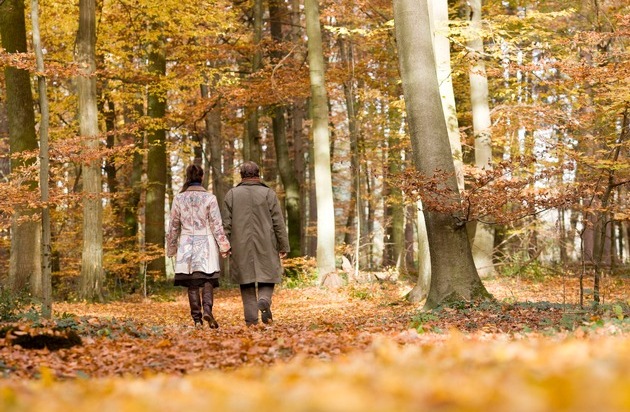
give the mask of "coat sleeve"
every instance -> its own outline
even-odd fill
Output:
[[[222,214],[222,220],[224,232],[228,240],[231,239],[232,223],[232,209],[233,195],[232,190],[229,190],[225,196]]]
[[[210,224],[212,232],[217,243],[219,247],[221,254],[230,250],[230,244],[225,234],[223,227],[219,206],[217,200],[215,196],[211,196],[210,203],[209,202],[208,220]]]
[[[177,255],[178,242],[181,231],[181,224],[179,202],[176,196],[172,205],[170,216],[169,229],[166,237],[167,245],[167,257],[171,257]]]
[[[288,253],[290,249],[286,227],[278,198],[274,191],[270,189],[267,199],[272,220],[273,228],[277,240],[278,248],[278,252],[283,253]]]

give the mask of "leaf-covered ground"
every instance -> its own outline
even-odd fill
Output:
[[[520,279],[493,279],[485,282],[498,301],[472,308],[467,305],[425,313],[400,298],[409,288],[401,283],[379,283],[347,287],[334,292],[317,288],[279,289],[274,296],[274,326],[243,327],[241,300],[237,290],[221,288],[216,295],[215,314],[221,326],[218,330],[193,328],[183,290],[167,301],[141,300],[103,304],[55,303],[56,320],[50,323],[24,322],[0,325],[7,331],[0,341],[0,410],[150,410],[167,411],[198,407],[213,410],[368,410],[542,410],[605,410],[630,410],[630,327],[627,304],[630,294],[627,282],[620,280],[605,282],[604,305],[599,311],[579,310],[576,279],[554,278],[539,283]],[[83,344],[61,349],[28,349],[15,342],[26,337],[67,335],[68,331],[78,334]]]

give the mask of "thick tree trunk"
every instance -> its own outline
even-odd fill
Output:
[[[473,125],[475,140],[475,167],[482,169],[492,169],[491,122],[488,95],[488,84],[483,54],[483,40],[481,36],[481,0],[471,0],[469,3],[471,8],[470,13],[470,25],[472,38],[469,42],[469,47],[473,52],[472,57],[474,61],[469,72]],[[474,225],[474,235],[472,243],[473,256],[479,275],[484,277],[494,274],[493,254],[494,244],[494,227],[478,220]]]
[[[302,248],[301,244],[302,234],[300,191],[299,181],[296,176],[294,166],[289,154],[289,146],[287,136],[287,122],[285,118],[286,108],[283,104],[273,107],[272,122],[275,153],[279,172],[285,191],[285,204],[287,215],[287,225],[290,248],[290,257],[302,256]],[[272,38],[279,46],[283,39],[282,26],[284,11],[283,2],[279,0],[269,0],[270,31]],[[277,53],[272,53],[275,65],[282,56]]]
[[[309,194],[308,186],[306,180],[306,172],[305,155],[309,153],[308,143],[308,139],[305,139],[304,128],[304,121],[307,115],[305,108],[307,105],[305,99],[295,98],[289,108],[290,128],[293,141],[293,163],[295,175],[298,182],[301,235],[300,243],[301,247],[300,255],[308,255],[308,231],[303,229],[308,227],[307,214]],[[290,0],[291,7],[290,14],[291,24],[290,33],[291,41],[297,45],[302,43],[303,32],[301,18],[302,14],[300,11],[300,0]],[[294,60],[300,62],[304,61],[304,55],[297,46],[294,55]]]
[[[85,155],[89,158],[84,160],[82,168],[83,188],[83,245],[80,294],[82,298],[90,300],[103,299],[104,273],[102,264],[103,252],[101,182],[101,161],[98,151],[100,141],[99,137],[97,100],[95,71],[96,71],[95,51],[96,41],[96,0],[79,0],[79,32],[77,38],[77,61],[80,71],[77,81],[79,108],[79,130],[84,142]]]
[[[156,246],[163,249],[165,242],[165,205],[167,170],[166,145],[166,132],[163,123],[166,111],[166,97],[159,86],[153,85],[149,88],[148,103],[148,115],[155,123],[147,134],[148,153],[147,164],[147,185],[145,215],[145,240],[147,247]],[[157,45],[149,54],[149,72],[156,76],[156,83],[159,83],[161,77],[166,74],[166,59],[161,45]],[[164,257],[159,257],[148,263],[147,270],[161,274],[165,274],[165,261]]]
[[[430,177],[438,171],[448,172],[451,176],[443,182],[443,188],[452,192],[453,204],[444,205],[448,208],[455,208],[459,206],[458,187],[438,85],[432,43],[432,36],[429,25],[429,16],[427,0],[394,0],[394,13],[399,61],[413,153],[414,163],[418,171]],[[431,260],[431,285],[425,308],[431,308],[454,301],[463,300],[472,300],[490,296],[483,285],[477,273],[464,227],[456,214],[424,210]]]
[[[332,187],[330,145],[328,105],[327,94],[325,84],[325,74],[321,30],[319,18],[319,6],[317,0],[305,0],[305,8],[308,43],[308,58],[311,83],[314,159],[317,205],[317,263],[320,281],[323,285],[333,287],[339,286],[341,282],[340,278],[336,272],[335,261],[335,218]]]
[[[9,288],[15,292],[24,290],[28,283],[31,293],[35,296],[41,296],[41,258],[40,253],[41,227],[39,223],[28,219],[36,211],[17,203],[12,220],[9,277]],[[4,71],[6,84],[6,100],[9,129],[9,142],[11,155],[26,151],[36,150],[38,145],[36,135],[32,93],[29,73],[25,70],[7,66]],[[24,10],[24,2],[20,0],[5,0],[0,6],[0,35],[2,42],[2,47],[9,53],[27,53],[26,32]],[[17,172],[23,166],[33,163],[34,159],[27,162],[14,157],[11,161],[12,172]],[[36,188],[36,181],[24,182],[24,190],[32,190]]]

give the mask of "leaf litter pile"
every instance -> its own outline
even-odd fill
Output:
[[[48,411],[109,409],[170,411],[197,406],[211,410],[365,411],[437,409],[442,410],[505,410],[516,411],[596,410],[630,410],[630,326],[628,307],[629,290],[621,280],[606,291],[608,302],[598,310],[578,310],[575,281],[552,279],[540,283],[513,279],[492,279],[485,284],[498,301],[425,312],[403,300],[403,284],[388,282],[346,287],[333,292],[317,288],[279,289],[273,297],[274,325],[245,328],[238,289],[221,289],[216,293],[214,313],[221,327],[217,330],[193,328],[184,294],[176,292],[166,301],[142,300],[101,304],[55,303],[55,321],[34,320],[0,324],[0,411],[44,410]]]

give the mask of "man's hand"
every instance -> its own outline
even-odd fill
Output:
[[[222,252],[220,253],[223,258],[226,258],[230,256],[231,255],[231,251],[229,250],[225,252]]]
[[[286,252],[279,252],[279,256],[281,260],[282,259],[286,258],[287,254]]]

